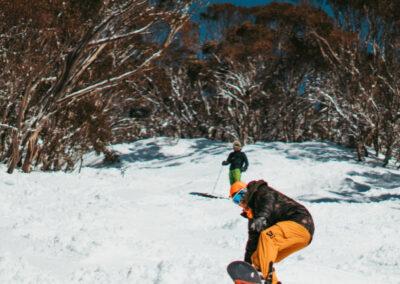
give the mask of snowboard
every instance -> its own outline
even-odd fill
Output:
[[[188,194],[193,195],[209,198],[222,199],[228,199],[230,198],[222,196],[210,194],[209,193],[197,192],[191,192]]]
[[[246,262],[242,261],[232,261],[227,267],[227,271],[230,276],[234,282],[234,283],[239,284],[263,284],[263,283],[258,271],[250,264]]]

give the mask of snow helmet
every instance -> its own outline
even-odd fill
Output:
[[[245,182],[241,181],[235,181],[237,182],[233,183],[230,189],[230,198],[234,198],[233,197],[236,193],[242,189],[247,188],[247,184]]]
[[[241,149],[242,147],[241,143],[238,141],[234,141],[233,146],[234,148],[238,148]]]

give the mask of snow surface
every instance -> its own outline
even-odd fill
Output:
[[[40,172],[7,174],[5,165],[0,166],[0,283],[160,283],[164,284],[195,283],[232,283],[226,272],[226,265],[233,260],[242,259],[247,238],[247,220],[240,216],[241,209],[227,199],[211,199],[190,195],[192,191],[204,192],[227,196],[229,191],[228,168],[220,166],[231,150],[231,143],[220,143],[204,139],[186,139],[176,140],[162,137],[113,146],[121,155],[121,162],[115,165],[103,165],[102,156],[88,155],[83,168],[72,173],[54,172]],[[376,158],[369,158],[364,162],[356,162],[351,151],[333,144],[312,142],[292,144],[273,142],[248,145],[243,149],[249,159],[250,167],[242,176],[242,180],[265,179],[273,187],[303,203],[313,215],[316,229],[313,242],[306,248],[275,264],[278,278],[285,284],[320,283],[400,283],[400,172],[393,166],[383,169]]]

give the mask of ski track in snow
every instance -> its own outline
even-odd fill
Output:
[[[102,157],[91,154],[85,157],[85,167],[72,173],[53,172],[24,174],[18,171],[9,176],[4,165],[0,166],[0,283],[160,283],[164,284],[191,283],[232,283],[226,272],[226,265],[233,260],[242,259],[247,238],[247,220],[240,216],[241,209],[228,200],[204,198],[187,194],[193,191],[204,192],[227,196],[229,191],[228,167],[223,168],[220,178],[221,163],[231,151],[231,145],[203,139],[171,139],[162,137],[113,146],[121,155],[121,163],[112,166],[102,165]],[[310,246],[275,265],[278,278],[285,284],[320,283],[400,283],[400,244],[397,239],[400,234],[400,172],[391,167],[381,169],[378,158],[369,158],[363,163],[354,162],[354,152],[329,143],[310,142],[302,143],[286,143],[275,142],[246,145],[243,150],[249,158],[250,168],[241,178],[247,182],[254,179],[266,179],[271,186],[303,203],[313,215],[316,231]]]

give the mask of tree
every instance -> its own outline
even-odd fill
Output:
[[[343,124],[349,129],[341,131],[347,136],[357,149],[359,159],[368,154],[366,147],[373,145],[377,154],[382,150],[385,154],[384,166],[393,155],[395,151],[399,152],[400,140],[399,131],[399,112],[400,108],[398,76],[399,66],[398,50],[400,37],[400,30],[398,26],[400,8],[400,4],[390,1],[348,1],[334,0],[328,2],[333,10],[337,26],[343,30],[356,35],[339,49],[331,48],[325,37],[318,35],[321,48],[330,59],[332,73],[328,76],[332,79],[331,92],[323,92],[323,97],[333,105]]]
[[[22,166],[24,171],[29,172],[34,161],[44,169],[70,169],[82,153],[91,148],[101,152],[111,138],[111,121],[116,119],[105,115],[133,98],[127,91],[136,87],[135,78],[154,68],[153,64],[172,43],[176,35],[189,20],[189,9],[192,1],[175,1],[173,7],[164,1],[154,1],[152,6],[148,1],[137,0],[125,1],[35,1],[35,10],[30,1],[17,0],[12,3],[1,1],[4,22],[0,23],[1,39],[1,58],[4,70],[0,78],[0,88],[5,96],[0,102],[2,111],[0,127],[4,130],[0,142],[0,161],[9,163],[8,173],[12,173],[16,166]],[[28,11],[36,11],[30,15]]]

